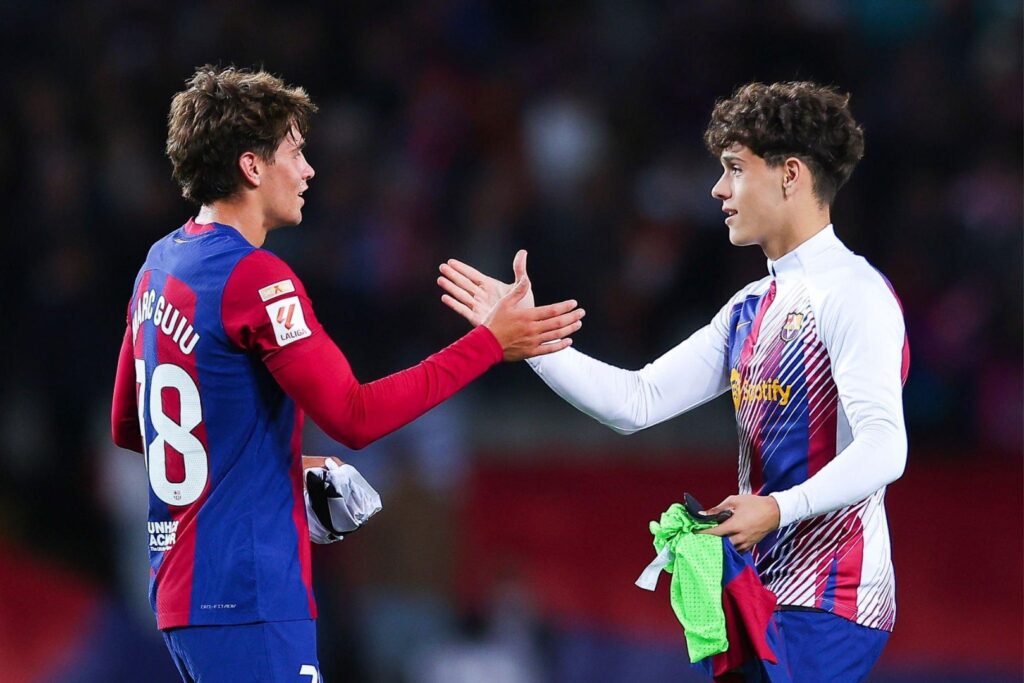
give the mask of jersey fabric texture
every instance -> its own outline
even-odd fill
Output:
[[[244,681],[293,681],[297,683],[319,683],[320,675],[316,647],[316,621],[304,620],[221,626],[209,626],[164,630],[163,638],[173,661],[185,683],[234,683]]]
[[[319,324],[302,283],[281,259],[252,245],[230,225],[189,223],[154,244],[135,282],[114,390],[112,428],[115,443],[146,454],[150,483],[150,597],[160,628],[314,619],[316,610],[311,584],[310,543],[303,496],[301,436],[304,413],[308,413],[331,437],[357,448],[405,424],[447,398],[502,359],[501,347],[483,325],[419,364],[375,382],[359,384],[345,358]]]
[[[739,492],[775,496],[781,512],[780,528],[762,540],[754,550],[757,571],[781,605],[818,608],[875,629],[892,630],[895,618],[894,583],[888,528],[883,502],[885,486],[903,474],[907,448],[901,390],[907,374],[909,353],[901,307],[887,280],[865,260],[845,247],[829,225],[787,255],[768,263],[769,275],[738,292],[704,328],[638,372],[608,366],[572,349],[529,361],[545,383],[575,406],[624,434],[650,427],[731,390],[739,437]]]

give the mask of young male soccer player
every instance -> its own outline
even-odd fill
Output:
[[[894,583],[884,499],[885,486],[903,474],[907,449],[901,394],[910,359],[901,307],[886,279],[864,259],[848,250],[833,233],[829,206],[863,154],[863,133],[848,109],[848,96],[809,82],[745,85],[715,106],[704,139],[709,150],[719,157],[724,170],[711,192],[721,203],[732,244],[759,245],[767,257],[768,275],[738,291],[708,325],[640,371],[625,371],[570,349],[532,362],[531,366],[554,391],[582,411],[623,434],[633,433],[692,409],[731,389],[739,436],[739,495],[728,497],[711,511],[733,510],[732,518],[708,532],[729,537],[740,551],[752,549],[762,582],[778,597],[778,619],[795,681],[861,681],[879,657],[895,619]],[[475,324],[510,287],[454,259],[441,267],[445,303]],[[518,253],[513,266],[518,277],[526,276],[525,252]]]
[[[308,531],[300,455],[303,412],[337,440],[357,449],[407,423],[455,393],[500,360],[516,360],[564,348],[584,313],[570,301],[540,308],[516,306],[529,287],[523,279],[477,329],[415,366],[367,385],[357,382],[344,356],[319,324],[301,281],[283,261],[261,247],[270,229],[300,223],[305,190],[315,173],[303,154],[304,138],[315,107],[303,89],[288,86],[269,73],[201,67],[172,101],[166,150],[185,197],[201,206],[198,216],[154,244],[136,279],[114,387],[112,426],[115,443],[146,455],[150,484],[151,601],[172,657],[185,681],[315,681],[319,679]]]

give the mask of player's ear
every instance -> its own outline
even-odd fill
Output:
[[[802,180],[807,172],[807,168],[801,160],[795,157],[789,157],[783,162],[782,169],[782,189],[784,198],[792,196],[798,183]]]
[[[249,185],[253,187],[258,187],[261,182],[262,162],[258,155],[250,151],[246,151],[241,154],[238,160],[238,167],[244,181]]]

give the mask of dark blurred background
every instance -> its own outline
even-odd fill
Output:
[[[281,3],[10,0],[0,5],[0,185],[7,219],[0,235],[7,328],[0,364],[0,681],[175,681],[146,600],[145,473],[139,456],[116,449],[109,441],[109,398],[131,285],[149,245],[195,213],[179,196],[162,153],[168,104],[195,66],[208,62],[264,67],[307,89],[320,107],[306,152],[315,169],[302,226],[278,231],[267,242],[305,280],[320,318],[364,382],[408,366],[464,333],[464,322],[439,303],[435,266],[452,255],[509,280],[514,250],[526,247],[539,301],[576,297],[589,313],[575,346],[610,363],[640,368],[706,322],[735,290],[766,272],[759,250],[731,248],[710,188],[720,171],[700,137],[714,101],[750,80],[814,79],[847,90],[868,138],[865,158],[837,199],[833,216],[840,238],[887,274],[903,301],[913,355],[905,402],[911,447],[907,473],[888,492],[900,602],[896,632],[872,681],[1003,681],[1022,675],[1022,17],[1017,0],[939,0],[489,3],[470,0]],[[310,427],[305,450],[350,459],[382,490],[386,510],[362,534],[316,552],[322,669],[327,680],[407,683],[693,681],[666,589],[648,595],[631,584],[653,555],[646,523],[690,490],[711,501],[735,489],[735,431],[727,399],[627,440],[597,425],[554,397],[525,365],[501,367],[423,419],[359,453],[350,453]]]

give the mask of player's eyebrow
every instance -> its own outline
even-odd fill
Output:
[[[744,160],[740,156],[730,152],[723,152],[720,157],[721,163],[724,165],[737,162],[742,163]]]

